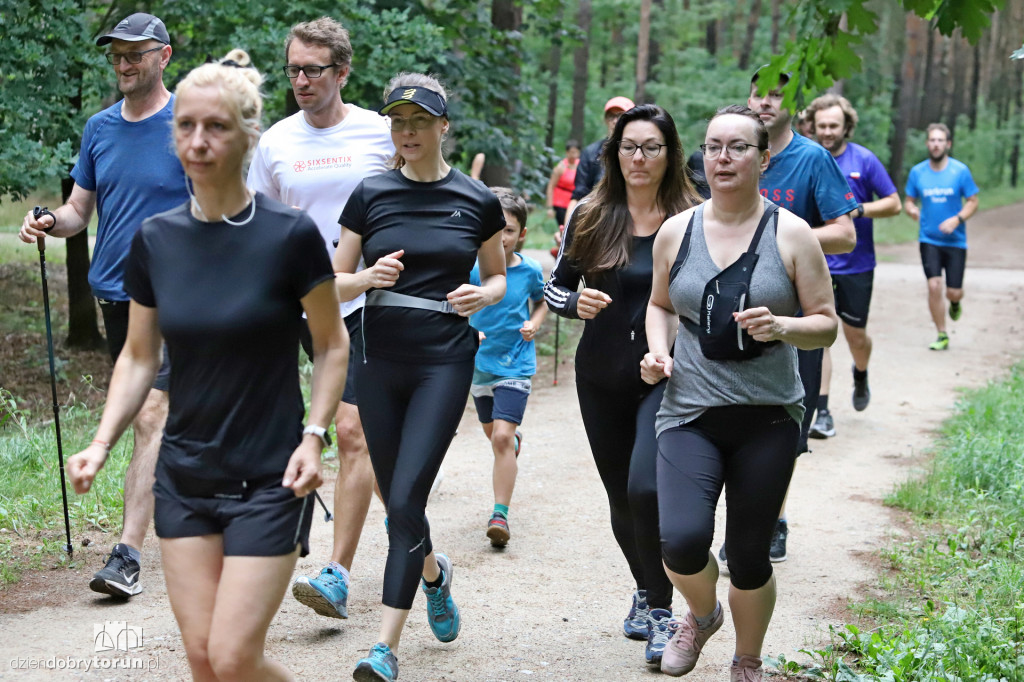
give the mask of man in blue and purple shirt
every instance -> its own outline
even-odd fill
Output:
[[[807,109],[807,115],[814,125],[815,134],[820,144],[831,153],[854,194],[858,206],[852,214],[858,242],[852,252],[826,256],[832,277],[837,311],[854,361],[853,374],[854,379],[853,406],[858,412],[866,409],[870,400],[867,370],[873,344],[866,330],[876,264],[873,236],[873,219],[897,215],[902,208],[897,189],[878,158],[865,147],[850,141],[858,120],[856,111],[845,97],[830,93],[815,99]],[[829,350],[824,351],[821,390],[817,403],[817,416],[809,435],[814,438],[827,438],[835,435],[833,418],[828,409],[828,400],[832,366]]]

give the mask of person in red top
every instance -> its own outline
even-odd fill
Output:
[[[548,215],[555,218],[559,228],[563,228],[565,224],[566,210],[572,197],[572,193],[575,187],[575,178],[581,152],[580,144],[575,140],[569,140],[566,144],[566,157],[557,163],[552,172],[547,187],[547,197]]]

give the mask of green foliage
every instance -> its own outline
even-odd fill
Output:
[[[1024,681],[1024,605],[1019,587],[1024,583],[1024,465],[1024,436],[1019,427],[1019,416],[1024,408],[1024,365],[1015,366],[1006,380],[969,393],[961,402],[957,414],[944,425],[931,470],[923,478],[900,486],[888,502],[913,512],[918,526],[913,538],[885,553],[897,577],[884,587],[886,600],[863,610],[883,623],[877,628],[866,632],[853,625],[831,631],[831,643],[824,648],[806,651],[828,679],[883,680],[893,682],[936,680]],[[855,664],[855,677],[841,677],[846,660]]]
[[[4,49],[0,51],[0,134],[0,197],[7,195],[22,197],[46,180],[61,174],[75,157],[82,119],[72,102],[80,93],[82,71],[89,67],[81,45],[90,43],[86,15],[76,0],[43,0],[29,4],[12,0],[0,0],[0,32],[4,37]]]

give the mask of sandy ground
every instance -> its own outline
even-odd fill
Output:
[[[435,546],[454,558],[454,595],[462,611],[463,627],[458,641],[445,645],[433,640],[425,621],[423,597],[417,597],[400,649],[401,680],[653,680],[643,662],[643,644],[623,638],[620,627],[633,589],[627,567],[610,533],[606,499],[590,456],[578,414],[570,358],[561,368],[559,386],[552,386],[550,367],[536,378],[524,425],[526,437],[511,515],[512,541],[506,551],[491,550],[483,531],[491,506],[491,454],[470,406],[444,466],[444,480],[429,507]],[[831,401],[838,434],[833,440],[813,442],[813,453],[801,458],[791,489],[789,560],[776,566],[780,595],[763,653],[805,659],[798,649],[827,642],[827,626],[850,620],[843,606],[878,584],[874,553],[899,532],[895,514],[880,504],[886,494],[920,467],[936,427],[955,405],[959,390],[998,377],[1021,352],[1024,233],[1017,228],[1023,205],[992,211],[972,221],[963,319],[952,326],[949,352],[930,352],[926,345],[934,339],[916,245],[881,249],[869,330],[876,344],[871,366],[872,405],[863,413],[851,409],[850,353],[841,339],[832,351],[836,369]],[[155,540],[144,548],[143,593],[124,604],[90,593],[86,583],[112,540],[95,535],[92,546],[78,550],[78,569],[28,574],[19,585],[0,594],[0,679],[184,679],[189,676],[183,649],[165,593]],[[321,618],[287,595],[269,633],[268,650],[303,680],[349,679],[351,668],[376,639],[386,542],[383,508],[374,500],[354,566],[348,621]],[[689,679],[703,681],[727,679],[734,634],[728,618]],[[128,652],[95,652],[94,635],[108,620],[144,630],[144,645]],[[297,573],[314,575],[330,553],[331,526],[318,517],[312,531],[313,554],[299,562]],[[146,670],[82,669],[87,660],[95,666],[133,662]],[[78,667],[77,671],[32,669],[46,664]],[[718,587],[724,604],[728,582],[723,576]],[[675,613],[685,612],[684,601],[677,595]]]

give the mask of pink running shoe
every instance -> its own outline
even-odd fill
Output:
[[[762,659],[752,656],[745,655],[740,657],[740,661],[732,663],[730,670],[730,682],[762,682]]]
[[[724,621],[724,610],[719,607],[719,614],[710,627],[704,630],[700,630],[692,613],[688,613],[683,621],[674,621],[668,625],[674,633],[665,648],[661,665],[661,671],[667,675],[676,677],[684,675],[693,670],[703,647],[707,641],[722,625]]]

